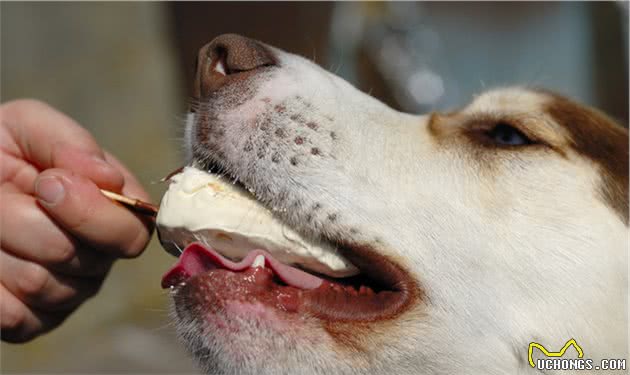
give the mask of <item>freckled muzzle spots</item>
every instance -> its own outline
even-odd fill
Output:
[[[245,140],[241,149],[246,155],[253,154],[258,161],[256,167],[265,168],[264,164],[268,162],[279,167],[284,166],[288,168],[307,166],[315,158],[321,159],[334,155],[334,142],[338,137],[331,117],[317,112],[315,107],[304,98],[299,96],[295,96],[284,99],[280,102],[275,102],[271,97],[264,97],[259,100],[262,106],[261,112],[257,114],[252,126],[246,128],[241,126],[241,133]],[[206,145],[216,148],[210,152],[214,152],[226,143],[230,143],[229,137],[235,137],[235,134],[228,134],[224,131],[208,129],[206,133]],[[214,137],[214,143],[207,140],[208,136]],[[319,132],[323,129],[327,129],[324,133]]]
[[[295,95],[279,99],[268,96],[257,97],[255,93],[244,107],[219,107],[224,104],[200,106],[196,109],[197,117],[196,158],[209,160],[219,166],[218,170],[224,173],[234,172],[238,179],[247,186],[257,186],[256,191],[257,198],[274,206],[285,207],[295,200],[285,189],[267,188],[264,181],[282,181],[296,174],[308,173],[315,168],[323,169],[330,168],[323,163],[336,162],[335,152],[339,138],[339,132],[332,116],[322,111],[306,97]],[[336,222],[337,212],[328,212],[314,213],[322,206],[318,206],[312,213],[300,204],[299,209],[293,211],[294,215],[313,223]]]
[[[286,136],[286,131],[281,128],[277,128],[274,134],[279,138],[285,138]]]

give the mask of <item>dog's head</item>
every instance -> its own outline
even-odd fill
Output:
[[[277,217],[302,234],[333,244],[361,270],[364,281],[382,297],[343,295],[331,303],[323,293],[297,312],[258,303],[248,304],[233,291],[237,305],[200,283],[175,297],[179,331],[203,367],[211,373],[394,374],[514,373],[529,371],[526,346],[533,340],[558,349],[568,338],[575,338],[592,358],[622,356],[627,349],[627,302],[628,132],[601,113],[548,92],[518,88],[494,90],[477,97],[467,106],[454,112],[413,115],[397,112],[305,59],[236,35],[222,35],[200,50],[192,111],[185,133],[189,156],[200,165],[217,167],[253,191],[257,200],[274,211]]]

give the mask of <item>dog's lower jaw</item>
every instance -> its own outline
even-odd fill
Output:
[[[218,328],[217,325],[201,321],[189,311],[174,307],[172,313],[176,315],[178,335],[193,356],[201,370],[208,374],[221,374],[230,375],[234,374],[255,375],[290,374],[301,373],[306,375],[326,373],[337,374],[360,374],[348,365],[344,372],[345,363],[335,356],[330,358],[328,348],[334,343],[327,343],[327,338],[312,326],[312,321],[303,322],[295,329],[284,329],[265,320],[232,316],[229,309],[217,315],[217,319],[223,319],[224,324],[232,324],[239,332],[226,332],[224,328]],[[249,306],[254,313],[256,306]]]
[[[317,322],[312,320],[302,321],[297,329],[292,327],[285,331],[250,319],[246,321],[239,319],[233,320],[239,329],[239,334],[231,335],[216,329],[215,325],[204,325],[187,313],[178,312],[173,307],[173,314],[176,315],[178,336],[193,356],[198,368],[206,374],[219,375],[274,375],[281,374],[292,375],[297,373],[305,375],[327,374],[350,375],[381,375],[395,368],[398,375],[416,375],[422,373],[424,366],[420,366],[416,358],[407,357],[404,353],[415,347],[413,340],[404,340],[404,331],[400,331],[401,343],[387,346],[379,353],[370,353],[340,345],[330,338],[329,332]],[[436,364],[429,361],[424,363],[430,368],[437,369]],[[449,371],[437,371],[432,374],[449,374]],[[368,344],[378,344],[379,339]]]

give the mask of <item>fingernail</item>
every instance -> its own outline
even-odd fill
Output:
[[[59,178],[55,176],[50,176],[48,177],[44,177],[39,179],[36,185],[35,190],[38,197],[42,202],[50,206],[59,203],[63,198],[65,194],[65,190],[63,184]]]

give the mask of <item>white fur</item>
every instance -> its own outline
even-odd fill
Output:
[[[239,335],[223,335],[195,317],[194,309],[178,316],[182,334],[193,350],[201,351],[198,361],[207,372],[233,374],[535,374],[527,362],[528,343],[535,341],[557,350],[570,338],[575,338],[588,358],[627,358],[628,344],[627,317],[627,227],[597,198],[598,172],[591,162],[571,153],[564,159],[545,152],[485,155],[492,165],[483,165],[457,138],[439,144],[428,132],[428,117],[399,113],[303,58],[274,49],[282,67],[261,75],[252,98],[237,106],[227,105],[234,92],[225,92],[225,102],[207,103],[208,110],[214,111],[226,132],[217,147],[226,155],[219,161],[245,184],[255,188],[257,198],[266,205],[283,208],[276,213],[294,228],[314,236],[340,236],[356,241],[382,243],[378,250],[401,261],[426,292],[424,301],[392,322],[385,323],[364,339],[366,352],[355,352],[332,339],[316,319],[303,320],[295,330],[285,332],[264,320],[222,317],[241,329]],[[525,114],[540,125],[558,129],[540,107],[548,99],[542,94],[517,88],[492,91],[477,97],[461,114]],[[189,124],[186,139],[198,158],[215,157],[195,143],[193,126]],[[288,118],[293,113],[317,124],[316,131]],[[289,134],[282,139],[273,134],[279,127]],[[273,110],[275,104],[287,108],[283,114]],[[281,157],[280,163],[269,160],[274,153]],[[293,140],[299,136],[306,141],[299,145]],[[252,152],[242,151],[249,140]],[[305,218],[309,214],[315,215],[309,224]],[[315,203],[323,208],[313,213]],[[319,156],[309,152],[317,147]]]

